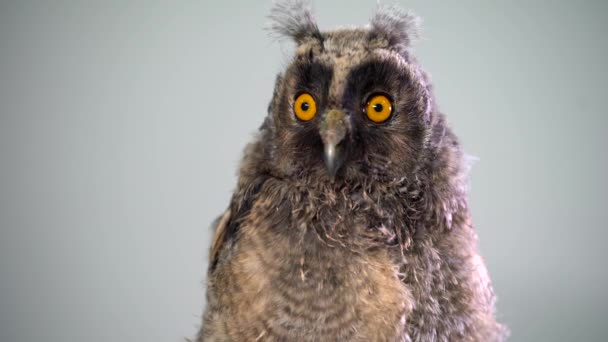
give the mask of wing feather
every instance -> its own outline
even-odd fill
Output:
[[[226,235],[227,228],[230,217],[231,211],[229,207],[224,213],[224,214],[217,218],[214,223],[215,226],[215,230],[211,247],[210,252],[209,260],[210,270],[216,265],[220,250],[221,250],[224,243]]]

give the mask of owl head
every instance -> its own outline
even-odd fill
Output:
[[[284,71],[278,75],[267,119],[262,129],[266,130],[269,147],[268,167],[270,171],[283,177],[305,177],[332,182],[366,178],[378,179],[403,177],[415,170],[428,142],[432,109],[430,89],[425,75],[411,54],[410,43],[416,36],[417,18],[395,7],[380,7],[365,27],[320,31],[311,12],[308,2],[299,0],[276,3],[270,15],[272,32],[295,41],[295,53]]]

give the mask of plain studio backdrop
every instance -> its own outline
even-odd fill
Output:
[[[211,232],[209,223],[227,207],[236,180],[235,174],[242,150],[264,119],[276,74],[287,62],[292,45],[273,42],[263,29],[271,1],[1,1],[0,9],[0,342],[142,341],[181,341],[196,334],[204,304],[204,283]],[[416,44],[416,53],[434,81],[438,102],[469,153],[479,158],[472,171],[471,204],[481,246],[498,298],[498,318],[510,326],[513,341],[603,341],[608,335],[607,207],[608,143],[607,83],[608,1],[474,1],[444,2],[419,0],[400,3],[424,18],[423,39]],[[315,7],[321,29],[366,24],[375,6],[374,0],[317,1]]]

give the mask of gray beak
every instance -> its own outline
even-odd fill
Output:
[[[336,110],[330,110],[325,116],[321,124],[320,133],[324,146],[324,159],[327,170],[330,177],[333,180],[337,172],[341,166],[344,159],[344,146],[340,145],[347,133],[347,127],[346,116],[342,111]]]

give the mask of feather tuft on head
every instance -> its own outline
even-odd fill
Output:
[[[298,45],[310,39],[323,40],[315,20],[312,11],[312,7],[310,1],[306,0],[284,0],[284,1],[275,1],[268,17],[271,21],[268,28],[271,30],[273,36],[276,36],[277,38],[288,37],[294,40]]]
[[[372,39],[385,39],[389,47],[410,47],[412,42],[419,38],[419,28],[421,23],[421,19],[409,11],[406,11],[395,5],[389,6],[380,5],[376,11],[370,22],[370,31]]]

